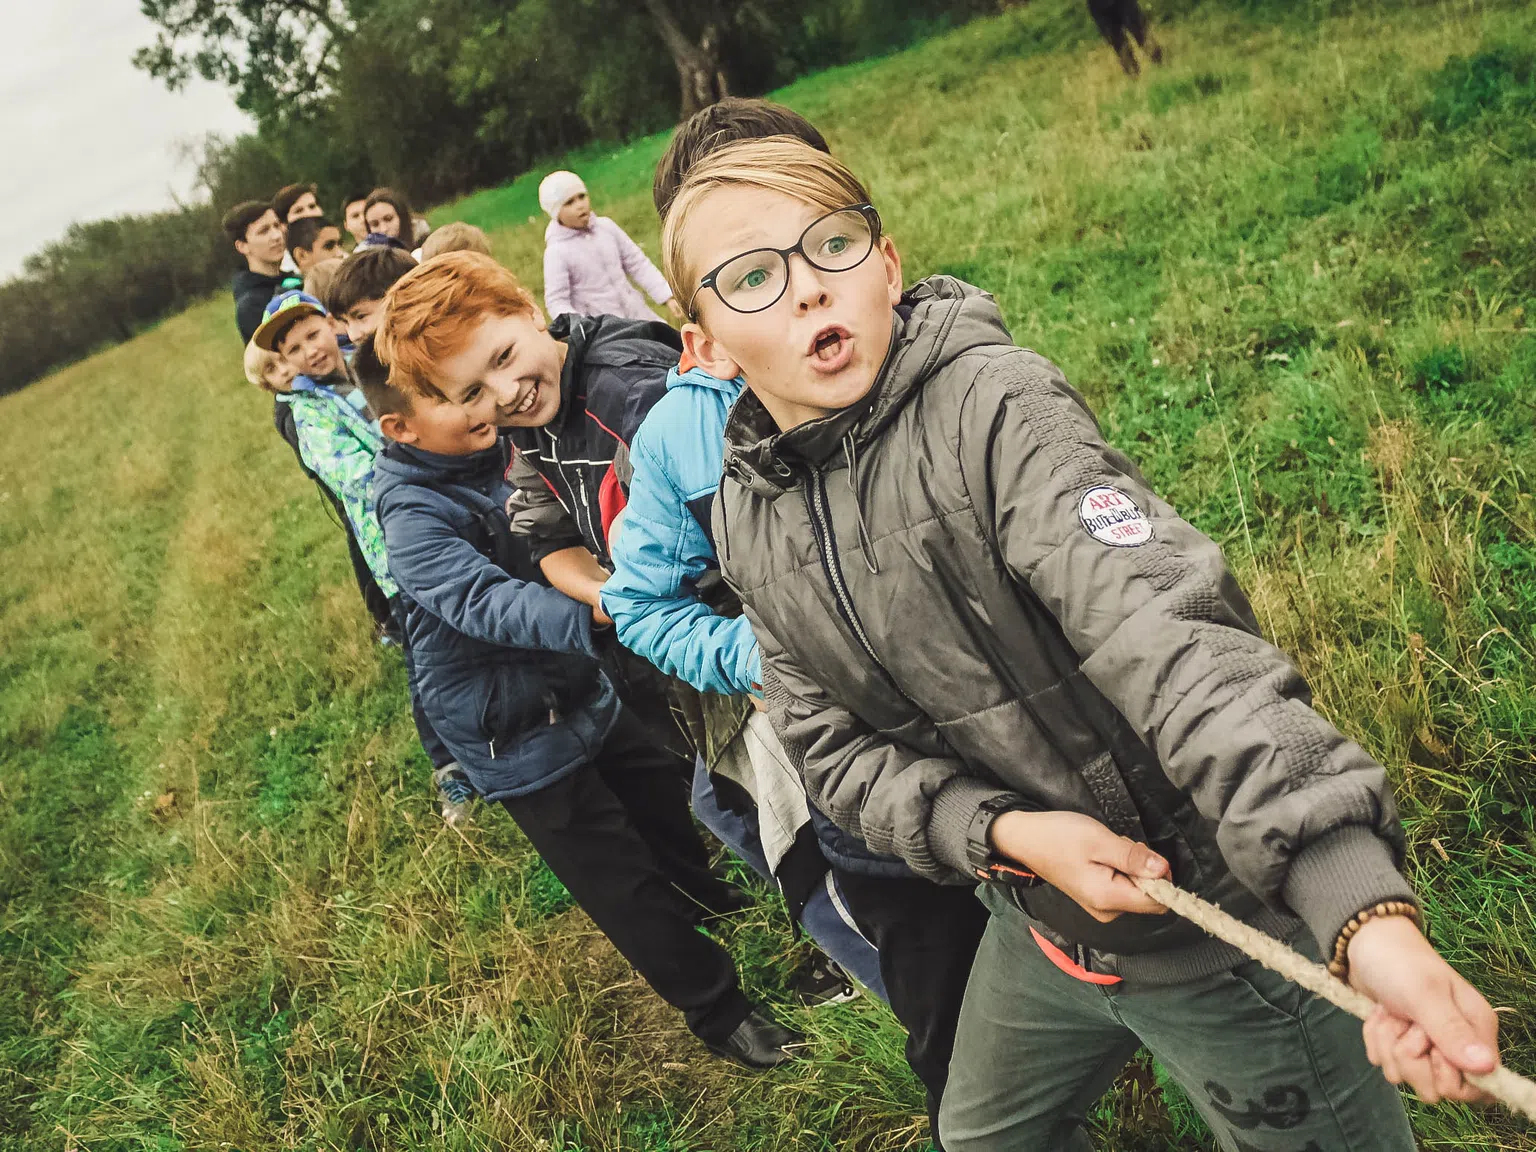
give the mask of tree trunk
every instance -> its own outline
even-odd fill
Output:
[[[673,59],[678,72],[680,85],[680,120],[684,120],[729,94],[729,85],[719,61],[719,32],[714,24],[707,24],[696,44],[683,31],[665,0],[644,0],[662,39]]]

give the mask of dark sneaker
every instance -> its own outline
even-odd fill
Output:
[[[794,987],[795,994],[802,1005],[811,1008],[831,1004],[846,1003],[859,997],[861,993],[843,968],[827,955],[816,949],[797,972]]]
[[[789,1050],[805,1042],[805,1035],[783,1027],[761,1015],[755,1008],[725,1041],[718,1045],[706,1042],[706,1047],[715,1055],[754,1070],[766,1070],[795,1057],[797,1053]]]
[[[442,817],[450,827],[460,827],[468,822],[475,793],[473,787],[456,762],[452,762],[434,772],[434,781],[437,787]]]

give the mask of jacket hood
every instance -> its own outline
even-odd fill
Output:
[[[729,402],[734,402],[741,394],[745,387],[745,381],[740,377],[730,380],[722,380],[697,367],[693,367],[684,372],[675,367],[669,371],[666,382],[667,390],[690,388],[700,388],[722,393]]]
[[[930,379],[959,357],[977,348],[1013,344],[993,296],[951,276],[937,275],[919,282],[906,292],[892,315],[892,340],[887,356],[868,394],[854,405],[782,433],[756,396],[745,390],[733,410],[726,426],[725,473],[757,494],[772,498],[795,485],[793,463],[819,468],[842,452],[851,465],[858,449],[880,434]]]
[[[584,315],[565,312],[550,323],[549,332],[552,337],[566,345],[567,353],[560,379],[561,405],[547,426],[553,432],[563,427],[574,405],[574,396],[584,392],[589,368],[603,367],[620,368],[639,360],[655,357],[654,343],[665,344],[681,355],[681,340],[675,329],[659,320],[644,321],[609,315]]]
[[[444,484],[472,486],[499,479],[506,470],[506,450],[500,442],[491,447],[466,456],[452,456],[435,453],[402,443],[390,442],[376,457],[374,468],[374,496],[376,504],[382,502],[386,494],[395,488],[408,485],[430,486]]]

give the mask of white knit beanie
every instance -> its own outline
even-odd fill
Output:
[[[579,176],[570,171],[560,170],[551,173],[542,180],[539,189],[538,196],[541,207],[551,218],[556,217],[561,207],[571,198],[587,191],[585,184]]]

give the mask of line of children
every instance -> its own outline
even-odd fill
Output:
[[[1145,1043],[1181,1084],[1227,1149],[1412,1149],[1401,1099],[1372,1062],[1432,1099],[1476,1096],[1462,1074],[1494,1066],[1496,1016],[1420,934],[1417,899],[1399,870],[1403,839],[1383,770],[1315,713],[1295,667],[1265,641],[1219,550],[1151,492],[1130,460],[1107,446],[1086,406],[1051,362],[1014,344],[989,295],[943,275],[904,290],[899,256],[864,186],[838,161],[793,139],[732,143],[693,168],[667,214],[663,244],[668,277],[692,319],[682,329],[686,351],[708,374],[747,385],[727,422],[724,476],[714,522],[723,574],[742,599],[763,652],[771,714],[787,745],[802,751],[805,784],[830,818],[939,884],[981,879],[991,917],[970,978],[940,1116],[948,1149],[1089,1148],[1084,1114],[1137,1047]],[[1328,956],[1383,1007],[1365,1028],[1159,908],[1132,883],[1135,876],[1168,876],[1250,923]]]
[[[512,508],[513,530],[529,539],[533,558],[553,587],[594,608],[600,623],[609,623],[598,607],[598,591],[608,577],[609,530],[624,500],[629,437],[664,392],[667,373],[676,363],[681,348],[674,330],[658,321],[639,322],[608,316],[561,315],[550,326],[532,303],[524,311],[488,318],[461,339],[462,351],[451,355],[438,348],[430,349],[433,377],[445,391],[462,384],[470,412],[508,430],[516,454],[509,478],[517,492]],[[672,687],[649,661],[617,648],[604,665],[622,700],[650,724],[656,741],[676,753],[679,778],[693,778],[694,747],[673,719]],[[500,283],[510,299],[516,279],[487,256],[462,253],[441,257],[437,283],[446,306],[462,312],[461,297],[484,283]],[[833,938],[806,919],[814,937],[862,980],[880,989],[871,946],[827,909],[822,926],[842,932]],[[812,956],[801,979],[801,992],[808,999],[840,999],[854,991],[838,970]],[[821,865],[806,875],[806,890],[790,909],[797,914],[826,870],[813,842],[802,845]],[[741,837],[726,833],[720,838],[739,850]],[[813,902],[818,911],[831,902],[830,893]],[[721,820],[705,820],[720,835]]]
[[[1382,769],[1314,713],[1299,674],[1265,642],[1219,550],[1153,494],[1050,362],[1015,345],[989,295],[947,276],[904,287],[899,256],[866,189],[801,117],[758,101],[730,101],[700,114],[675,137],[652,189],[664,226],[665,302],[687,318],[680,341],[664,324],[564,314],[547,327],[527,291],[469,240],[421,268],[393,246],[350,258],[331,284],[336,309],[359,340],[360,399],[326,370],[316,300],[273,302],[271,336],[301,393],[324,391],[333,435],[352,411],[379,417],[359,447],[376,482],[360,498],[383,538],[363,542],[400,588],[414,703],[479,795],[504,805],[593,920],[712,1050],[752,1068],[778,1064],[801,1039],[745,1000],[727,954],[696,928],[741,900],[715,877],[687,814],[687,777],[655,731],[666,704],[639,694],[617,639],[739,718],[719,746],[748,744],[744,811],[795,840],[803,827],[831,865],[826,892],[880,950],[873,985],[891,996],[947,1149],[1089,1148],[1084,1117],[1127,1059],[1145,1044],[1181,1084],[1227,1149],[1410,1149],[1413,1139],[1392,1079],[1431,1099],[1477,1097],[1464,1076],[1496,1061],[1496,1016],[1422,937],[1417,899],[1401,874],[1402,835]],[[1361,1033],[1350,1019],[1160,909],[1134,886],[1136,876],[1165,876],[1334,965],[1384,1006]],[[583,259],[602,302],[650,320],[621,248],[560,253],[552,314]],[[555,172],[541,188],[553,252],[600,238],[580,178]],[[790,826],[758,785],[775,770],[795,781],[807,821]],[[367,258],[405,268],[373,295],[349,285],[348,266]],[[248,355],[247,374],[279,390],[285,368]]]

